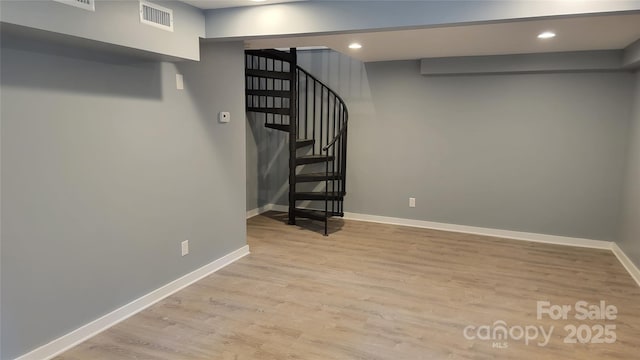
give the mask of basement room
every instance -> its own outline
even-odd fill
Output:
[[[637,359],[640,341],[640,0],[357,1],[305,0],[1,0],[0,5],[0,360],[219,360]]]

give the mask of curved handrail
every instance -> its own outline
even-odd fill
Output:
[[[330,117],[329,113],[329,105],[333,96],[334,112],[333,117],[334,121],[333,138],[330,140],[326,139],[327,142],[325,146],[320,145],[320,149],[326,158],[325,165],[324,207],[325,221],[325,235],[328,235],[328,217],[336,213],[342,214],[344,210],[342,200],[331,199],[329,195],[330,187],[332,192],[338,191],[339,196],[344,196],[346,188],[346,136],[348,124],[348,110],[345,102],[335,91],[330,88],[323,82],[296,64],[297,78],[299,79],[304,76],[307,89],[310,80],[313,85],[313,96],[315,96],[315,88],[316,84],[320,85],[321,93],[320,97],[324,99],[324,91],[327,90],[327,121],[328,123]],[[329,180],[330,157],[333,159],[331,167],[341,175],[341,181],[339,181],[337,187],[335,182]],[[339,124],[339,129],[336,131],[335,125],[336,116]],[[327,134],[328,136],[328,131],[329,124],[327,123]],[[321,112],[320,118],[324,117]],[[315,112],[315,102],[314,104],[314,114]]]
[[[296,64],[297,69],[302,72],[307,76],[308,76],[317,82],[321,84],[326,88],[332,93],[333,93],[340,102],[341,104],[346,105],[345,101],[334,91],[326,85],[320,80],[316,77],[314,76],[304,69],[297,65]],[[346,107],[345,105],[345,109],[346,111]]]
[[[340,131],[338,133],[332,140],[332,141],[322,148],[323,151],[326,151],[333,146],[334,146],[337,141],[343,134],[347,129],[347,123],[348,117],[345,109],[345,121],[344,125]]]
[[[335,97],[340,103],[344,112],[344,121],[340,130],[328,144],[321,149],[324,151],[326,151],[333,146],[334,146],[337,141],[346,131],[348,123],[348,110],[345,101],[334,91],[317,78],[304,69],[297,65],[296,66],[297,70],[303,73],[310,78],[325,87],[329,92],[335,96]]]

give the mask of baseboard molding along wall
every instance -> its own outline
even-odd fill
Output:
[[[637,265],[632,262],[615,242],[580,238],[551,235],[496,229],[443,223],[391,217],[346,212],[344,218],[349,220],[353,220],[422,228],[487,236],[542,243],[600,249],[610,250],[614,254],[640,287],[640,270]],[[288,206],[273,204],[266,204],[266,205],[247,212],[247,218],[255,216],[268,211],[273,211],[288,212]]]
[[[408,219],[388,217],[355,213],[345,213],[345,219],[406,226],[471,234],[542,243],[570,246],[600,249],[609,250],[615,255],[634,280],[640,287],[640,271],[636,265],[631,261],[615,242],[551,235],[495,229],[442,223]]]
[[[626,255],[622,250],[615,242],[551,235],[495,229],[442,223],[408,219],[388,217],[355,213],[345,213],[345,219],[406,226],[472,234],[526,241],[569,246],[591,248],[609,250],[613,253],[635,281],[640,287],[640,270]]]
[[[535,242],[583,247],[601,249],[611,249],[611,242],[607,241],[596,240],[568,237],[542,234],[487,228],[434,222],[418,220],[397,218],[353,213],[345,213],[345,219],[406,226],[471,234],[520,240]]]
[[[48,360],[79,344],[88,339],[149,307],[169,296],[207,276],[249,254],[249,246],[246,245],[161,287],[113,311],[67,334],[15,359],[16,360]]]
[[[623,251],[614,241],[611,248],[611,249],[614,254],[625,268],[638,284],[640,287],[640,270]]]
[[[254,217],[261,214],[269,211],[288,212],[288,207],[284,205],[272,204],[266,204],[266,205],[247,211],[247,216],[246,214],[247,219]]]

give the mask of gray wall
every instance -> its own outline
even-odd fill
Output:
[[[258,197],[258,177],[259,173],[258,168],[258,142],[253,133],[253,128],[247,123],[245,145],[246,143],[246,174],[247,178],[246,187],[246,211],[256,209],[261,206]],[[247,121],[249,120],[247,115]]]
[[[640,72],[636,72],[635,79],[634,108],[633,113],[631,130],[629,132],[630,139],[628,155],[628,165],[625,180],[624,194],[623,217],[619,244],[626,254],[635,262],[636,266],[640,267]]]
[[[205,18],[202,10],[178,1],[150,1],[154,3],[172,9],[174,16],[174,31],[170,32],[140,23],[139,14],[139,1],[119,1],[97,0],[95,6],[95,13],[49,0],[2,0],[0,4],[0,18],[2,22],[103,42],[175,57],[195,60],[199,59],[199,38],[205,35]]]
[[[264,128],[264,115],[249,113],[247,117],[247,198],[246,211],[256,209],[267,204],[281,204],[286,205],[288,201],[288,136],[285,132]]]
[[[330,50],[300,53],[300,64],[324,80],[346,98],[350,111],[348,185],[345,209],[350,212],[537,233],[614,241],[618,231],[627,135],[629,125],[633,79],[630,73],[572,73],[421,77],[418,60],[362,64]],[[268,186],[276,190],[286,184],[286,167],[277,178],[273,175]],[[417,197],[417,208],[408,208],[408,197]],[[286,205],[286,197],[276,197],[276,202]]]
[[[60,56],[42,51],[42,45],[35,42],[16,49],[3,47],[1,57],[1,95],[2,251],[1,255],[2,359],[11,359],[48,342],[129,302],[246,244],[245,213],[245,144],[243,44],[238,42],[206,45],[202,50],[202,63],[140,63],[135,59],[88,56]],[[218,111],[230,111],[233,119],[229,124],[217,123]],[[175,72],[184,73],[185,91],[175,90]],[[191,254],[180,257],[180,241],[189,239]]]

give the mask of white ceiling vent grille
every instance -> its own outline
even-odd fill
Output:
[[[151,3],[144,1],[140,1],[140,21],[145,24],[160,28],[169,31],[173,31],[173,10]]]
[[[95,11],[95,0],[54,0],[54,1],[79,8],[90,11]]]

